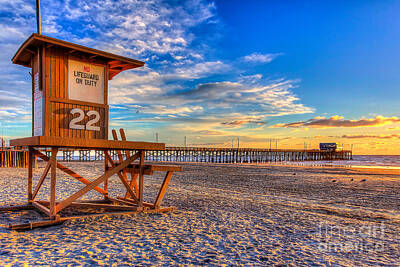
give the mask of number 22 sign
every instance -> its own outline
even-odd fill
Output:
[[[84,111],[78,108],[75,108],[70,111],[71,114],[79,114],[79,116],[75,118],[72,119],[69,124],[69,128],[73,129],[86,130],[100,131],[100,127],[93,124],[96,124],[100,119],[100,115],[97,111],[93,110],[88,111],[86,115],[90,118],[92,116],[94,116],[94,118],[90,120],[85,125],[77,124],[80,122],[85,118],[85,114]]]

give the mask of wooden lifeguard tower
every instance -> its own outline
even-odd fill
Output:
[[[32,69],[32,137],[10,140],[12,146],[25,147],[29,148],[28,177],[28,204],[22,206],[2,207],[0,211],[9,211],[25,209],[35,209],[46,215],[47,219],[42,221],[9,226],[13,229],[26,229],[57,224],[75,217],[63,217],[62,212],[66,207],[99,209],[99,212],[90,216],[119,213],[154,212],[163,212],[173,210],[173,207],[161,207],[162,200],[174,171],[182,171],[180,166],[145,165],[144,160],[146,150],[165,150],[165,143],[136,142],[126,141],[124,130],[120,130],[122,140],[118,140],[117,133],[113,130],[113,140],[108,140],[108,118],[109,114],[108,97],[108,81],[121,72],[143,66],[143,62],[38,34],[32,34],[22,45],[12,59],[12,62]],[[57,161],[57,151],[64,149],[87,149],[105,151],[104,174],[90,181]],[[86,185],[81,189],[60,202],[56,199],[57,168]],[[144,202],[143,197],[143,175],[152,175],[154,171],[165,171],[166,175],[154,202]],[[126,195],[111,198],[108,191],[108,179],[116,173],[126,190]],[[47,162],[43,173],[33,189],[33,161],[35,155]],[[50,195],[48,200],[36,200],[37,195],[49,172],[51,173],[50,182]],[[78,199],[93,189],[103,195],[103,199],[98,199],[91,201],[78,201]],[[108,152],[112,150],[118,151],[118,161],[114,161]],[[51,157],[47,156],[40,151],[41,148],[51,148]]]

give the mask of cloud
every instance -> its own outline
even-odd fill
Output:
[[[253,123],[253,124],[262,125],[265,123],[260,121],[243,120],[235,120],[237,121],[223,122],[220,124],[231,128],[236,128],[246,124]]]
[[[185,79],[191,79],[204,77],[206,75],[213,75],[221,73],[228,71],[231,67],[221,61],[215,61],[211,62],[201,62],[189,67],[187,66],[175,70],[175,74],[176,78]]]
[[[315,128],[336,128],[343,127],[347,128],[366,127],[377,127],[389,124],[396,123],[400,122],[400,118],[396,117],[390,117],[376,116],[375,118],[365,119],[365,118],[358,120],[346,120],[340,116],[334,116],[330,118],[318,117],[305,121],[296,122],[283,124],[277,124],[269,127],[272,128],[300,128],[304,127]]]
[[[227,143],[221,142],[211,142],[213,143],[209,142],[211,143],[197,143],[189,144],[189,146],[206,146],[204,147],[212,146],[223,145]]]
[[[189,89],[185,89],[176,79],[172,79],[169,73],[164,74],[156,71],[147,69],[141,72],[122,74],[110,83],[110,103],[115,107],[129,106],[133,110],[139,110],[139,114],[156,114],[163,118],[169,116],[168,120],[178,122],[183,120],[179,117],[185,116],[186,122],[197,123],[201,120],[210,123],[215,122],[217,126],[222,126],[230,128],[238,128],[250,124],[262,124],[267,117],[294,114],[312,113],[314,109],[299,103],[299,98],[290,90],[296,87],[296,81],[284,80],[269,81],[264,84],[248,84],[237,81],[231,81],[200,83]],[[145,121],[158,121],[163,120],[155,117],[145,117]]]
[[[352,139],[400,139],[400,134],[392,134],[390,135],[345,135],[341,136],[341,138]]]
[[[175,56],[184,56],[189,54],[192,41],[195,37],[192,29],[203,23],[210,25],[217,20],[216,15],[216,7],[214,3],[201,0],[180,1],[178,6],[173,2],[159,0],[139,1],[96,1],[77,0],[73,1],[53,1],[47,10],[47,17],[50,25],[60,25],[67,21],[81,24],[86,26],[76,31],[59,31],[58,36],[72,38],[86,38],[97,34],[97,38],[91,43],[99,48],[113,52],[133,56],[147,56],[151,54],[169,54]],[[48,32],[51,27],[46,28]]]
[[[275,59],[277,57],[284,54],[280,53],[268,54],[255,53],[252,53],[252,54],[244,56],[243,59],[244,61],[254,63],[269,63]]]
[[[196,132],[201,135],[212,135],[216,136],[220,135],[224,135],[224,133],[220,131],[204,130]]]

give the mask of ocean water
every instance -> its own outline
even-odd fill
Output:
[[[296,162],[292,161],[286,162],[287,161],[279,162],[275,162],[271,164],[286,164],[291,165],[312,166],[332,166],[330,165],[339,166],[337,165],[344,166],[366,166],[370,167],[377,166],[375,167],[396,168],[400,168],[400,155],[353,155],[353,160],[342,160],[320,161],[300,161]],[[79,160],[79,156],[74,156],[74,160]],[[62,162],[62,156],[56,156]],[[95,160],[95,156],[91,156],[91,161]],[[117,161],[117,156],[113,158]],[[152,160],[151,156],[148,160]],[[181,161],[178,158],[177,161]]]
[[[353,160],[343,160],[321,161],[315,161],[299,162],[295,165],[325,165],[356,166],[376,167],[395,168],[400,168],[400,155],[353,155]],[[292,164],[294,162],[289,162]]]

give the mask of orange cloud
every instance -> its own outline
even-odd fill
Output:
[[[236,121],[226,122],[222,122],[221,125],[224,125],[228,127],[235,128],[239,127],[245,124],[254,123],[258,125],[263,125],[264,123],[259,121],[243,120],[238,120]]]
[[[342,138],[353,139],[371,138],[372,139],[400,139],[400,135],[398,134],[393,134],[391,135],[343,135]]]
[[[284,124],[277,124],[270,127],[271,128],[301,128],[305,127],[314,128],[327,128],[346,127],[350,128],[359,127],[377,127],[388,124],[396,123],[400,122],[400,118],[396,117],[390,117],[376,116],[375,118],[367,119],[364,118],[359,120],[345,120],[344,117],[338,116],[334,116],[330,118],[318,117],[305,121],[296,122]]]
[[[210,130],[201,130],[203,131],[199,131],[198,134],[205,135],[223,135],[223,132]]]

